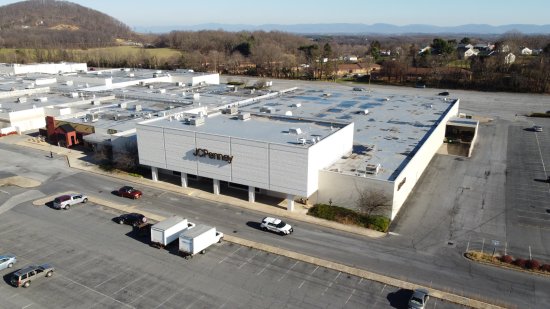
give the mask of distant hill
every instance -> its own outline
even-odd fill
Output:
[[[59,48],[64,47],[93,47],[114,45],[117,38],[129,39],[135,36],[128,26],[108,15],[67,1],[43,0],[29,0],[0,7],[0,47],[28,48],[47,47]]]
[[[367,25],[367,24],[336,23],[328,24],[294,24],[290,25],[276,24],[253,25],[241,24],[223,24],[210,23],[204,24],[185,26],[147,27],[137,27],[138,32],[166,33],[175,30],[185,30],[189,31],[206,30],[245,31],[280,31],[299,34],[438,34],[503,34],[507,32],[520,32],[526,34],[550,34],[550,25],[512,24],[496,26],[485,24],[470,24],[455,26],[444,27],[424,24],[415,24],[400,26],[389,24],[380,23]]]

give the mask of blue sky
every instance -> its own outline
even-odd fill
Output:
[[[415,24],[428,24],[440,26],[453,26],[472,23],[496,25],[511,24],[550,24],[550,0],[462,0],[458,1],[440,0],[351,0],[344,1],[332,0],[219,0],[161,0],[157,1],[143,0],[74,0],[73,2],[102,12],[117,18],[131,27],[184,25],[192,25],[206,23],[245,24],[257,25],[270,23],[283,24],[324,23],[386,23],[398,25]],[[18,1],[0,0],[0,5],[10,4]]]

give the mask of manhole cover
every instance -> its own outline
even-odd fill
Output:
[[[452,246],[456,245],[455,244],[453,241],[449,241],[448,240],[447,245]]]
[[[238,231],[237,230],[233,230],[233,233],[238,233]]]

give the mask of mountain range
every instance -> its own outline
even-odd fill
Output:
[[[244,31],[279,31],[300,34],[399,34],[498,34],[503,34],[509,32],[519,32],[525,34],[550,34],[550,24],[543,25],[525,24],[511,24],[495,26],[486,24],[468,24],[456,26],[437,26],[425,24],[414,24],[401,26],[383,23],[369,24],[354,23],[306,24],[269,24],[259,25],[237,24],[204,23],[206,24],[190,25],[158,26],[144,27],[135,27],[135,31],[143,33],[165,33],[175,30],[188,31],[211,30],[221,30],[233,32]]]

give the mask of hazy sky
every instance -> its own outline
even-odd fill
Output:
[[[453,26],[474,23],[496,25],[523,23],[524,24],[550,24],[550,0],[462,0],[458,1],[444,0],[346,0],[219,0],[160,0],[156,1],[146,0],[74,0],[73,2],[102,12],[117,18],[131,27],[156,26],[189,25],[208,23],[245,24],[257,25],[270,23],[283,24],[318,23],[386,23],[398,25],[415,24],[428,24],[440,26]],[[0,5],[10,4],[18,1],[0,0]]]

